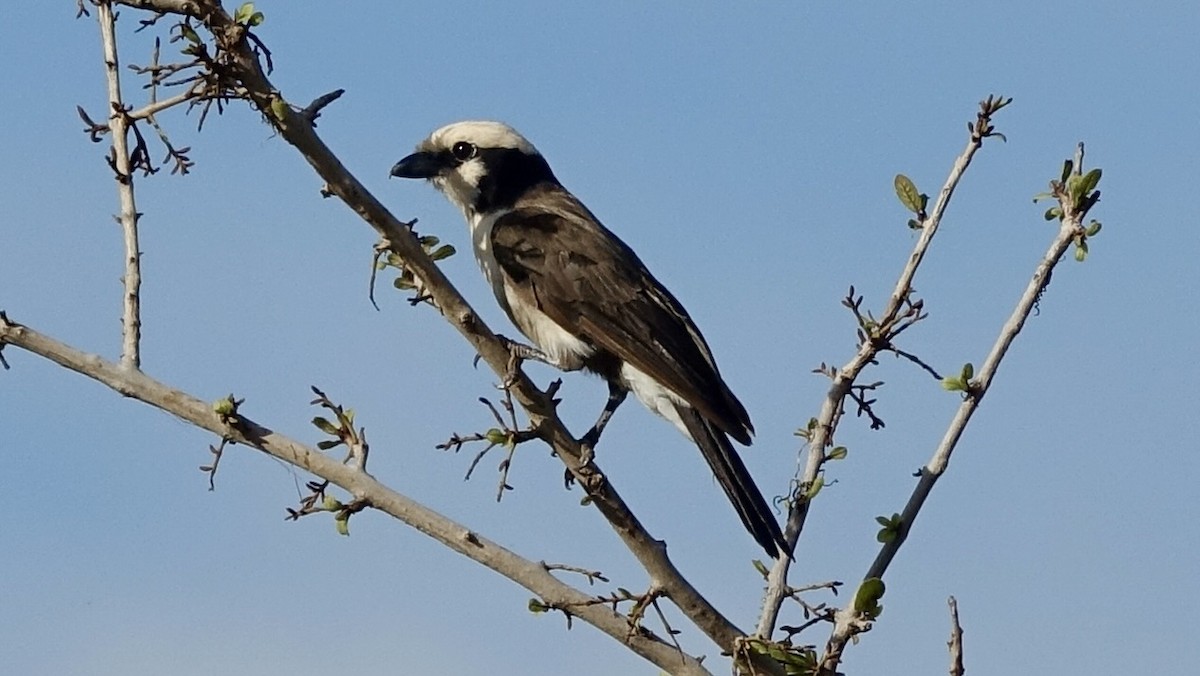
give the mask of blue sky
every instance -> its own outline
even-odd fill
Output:
[[[1125,673],[1132,659],[1144,673],[1191,674],[1196,663],[1199,533],[1192,496],[1200,465],[1196,451],[1197,212],[1200,6],[1187,3],[742,3],[348,3],[258,2],[284,96],[301,103],[337,87],[348,92],[321,117],[319,131],[350,168],[401,217],[461,248],[444,268],[494,327],[510,331],[468,254],[462,217],[427,185],[387,180],[388,169],[431,129],[460,118],[501,118],[523,131],[549,159],[561,180],[631,245],[692,312],[759,431],[745,457],[766,494],[785,492],[799,449],[791,432],[816,413],[826,383],[809,371],[820,362],[843,363],[853,352],[853,322],[838,303],[851,283],[878,309],[913,243],[891,181],[901,171],[933,195],[961,148],[978,99],[996,91],[1016,99],[995,121],[1009,142],[987,144],[964,180],[916,285],[931,315],[903,344],[943,370],[982,359],[1054,232],[1032,201],[1081,139],[1104,176],[1097,216],[1105,225],[1086,264],[1063,263],[892,569],[881,622],[846,654],[846,673],[939,673],[946,667],[947,595],[959,597],[970,673]],[[0,373],[0,468],[8,511],[0,530],[0,664],[18,674],[657,673],[595,630],[524,611],[529,593],[379,514],[358,515],[344,539],[327,519],[281,520],[306,477],[245,448],[226,455],[214,494],[198,470],[212,437],[10,347],[11,371]],[[494,457],[463,483],[470,456],[433,450],[450,432],[484,429],[492,422],[475,398],[492,393],[493,376],[471,367],[471,350],[440,318],[385,290],[377,313],[364,297],[373,232],[320,190],[312,170],[245,106],[235,105],[197,136],[194,115],[162,117],[177,144],[193,146],[194,173],[142,180],[145,371],[207,400],[236,392],[250,417],[312,442],[310,384],[356,409],[371,438],[376,477],[530,557],[598,568],[631,590],[647,582],[600,517],[561,488],[561,464],[533,445],[519,450],[504,503],[494,503]],[[0,125],[0,305],[12,318],[111,359],[119,350],[120,238],[105,150],[81,134],[75,104],[102,118],[104,90],[97,29],[67,2],[21,2],[0,26]],[[747,561],[758,555],[695,452],[671,427],[631,404],[618,413],[599,451],[600,463],[682,568],[738,625],[753,626],[761,583]],[[876,551],[874,515],[898,512],[958,401],[916,370],[887,358],[867,377],[887,381],[877,408],[889,425],[880,433],[848,418],[838,441],[851,449],[817,500],[792,583],[859,579]],[[603,401],[602,384],[571,374],[562,390],[567,421],[582,431]],[[121,41],[126,63],[145,63],[150,48],[125,11]],[[705,640],[688,630],[684,647],[717,658]]]

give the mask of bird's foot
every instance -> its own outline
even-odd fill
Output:
[[[520,376],[520,366],[523,361],[530,360],[549,364],[553,364],[549,357],[533,346],[517,342],[498,334],[497,336],[503,344],[509,353],[509,358],[501,387],[506,390],[516,383]]]

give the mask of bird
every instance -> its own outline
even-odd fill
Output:
[[[696,444],[749,534],[774,559],[787,549],[777,521],[729,438],[749,446],[754,429],[746,409],[723,380],[708,343],[681,303],[647,268],[637,254],[558,181],[546,159],[523,135],[502,122],[473,120],[453,123],[437,129],[390,169],[391,177],[428,180],[461,210],[467,222],[475,256],[503,311],[533,346],[505,339],[514,358],[541,360],[564,371],[584,370],[598,375],[608,383],[610,397],[599,419],[582,441],[590,448],[630,390],[648,409],[669,421]]]

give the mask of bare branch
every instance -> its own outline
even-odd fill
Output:
[[[107,80],[110,115],[108,124],[112,138],[112,158],[120,204],[120,212],[117,217],[124,234],[125,261],[122,326],[123,330],[121,362],[126,368],[136,369],[140,367],[140,341],[141,331],[140,308],[140,253],[138,241],[138,221],[141,214],[137,211],[134,191],[132,162],[128,145],[128,133],[131,122],[122,98],[115,30],[115,19],[110,1],[105,0],[97,3],[97,17],[100,27]]]
[[[528,560],[393,490],[365,472],[263,426],[239,413],[233,425],[208,403],[159,382],[140,372],[80,351],[0,315],[0,345],[7,344],[34,353],[103,384],[123,395],[150,404],[187,422],[239,444],[250,446],[345,489],[355,499],[347,508],[371,507],[390,515],[453,550],[509,578],[548,603],[573,607],[573,613],[671,674],[710,675],[697,659],[681,653],[672,645],[645,633],[629,634],[628,618],[606,607],[588,604],[594,597],[582,593],[554,578],[540,562]]]
[[[965,672],[962,651],[962,643],[963,631],[960,624],[957,603],[954,596],[949,596],[948,601],[952,624],[950,638],[947,644],[950,655],[950,665],[949,672],[950,676],[963,676]]]
[[[131,111],[126,115],[129,119],[134,121],[153,118],[154,115],[165,110],[175,106],[189,101],[197,97],[203,90],[203,85],[198,84],[169,98],[158,101],[153,101],[141,108]]]

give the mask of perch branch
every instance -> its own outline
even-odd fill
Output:
[[[343,164],[318,136],[310,120],[288,103],[263,70],[256,47],[247,37],[247,32],[217,2],[169,0],[114,0],[121,4],[158,12],[184,13],[199,19],[228,57],[222,68],[245,89],[244,94],[285,141],[296,148],[325,183],[328,190],[373,227],[420,282],[431,301],[499,377],[506,377],[509,352],[504,343],[480,318],[425,251],[410,229],[389,212]],[[584,459],[579,441],[571,435],[555,411],[555,402],[529,380],[522,372],[511,386],[515,401],[526,411],[530,422],[556,453],[649,576],[652,585],[660,589],[704,633],[725,651],[733,655],[738,639],[744,635],[685,579],[667,554],[665,545],[650,535],[595,463]],[[754,667],[763,673],[781,673],[779,666],[765,659],[756,659]]]

